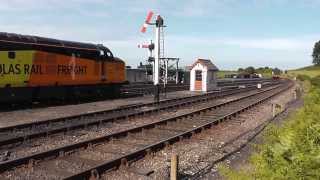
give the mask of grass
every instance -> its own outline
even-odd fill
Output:
[[[320,76],[320,66],[309,66],[305,67],[293,70],[289,70],[288,72],[288,76],[291,77],[295,77],[299,75],[302,75],[307,76],[311,78],[313,78],[317,76]],[[217,76],[219,78],[223,78],[228,74],[237,74],[238,72],[239,71],[225,70],[220,70],[222,71],[218,71]],[[257,73],[262,74],[263,77],[272,77],[272,75],[271,71],[269,72],[263,72],[257,71]]]
[[[219,79],[224,78],[225,78],[225,75],[232,74],[236,74],[240,73],[238,71],[228,70],[222,70],[217,72],[217,76]],[[258,74],[262,74],[263,77],[267,78],[271,78],[272,76],[271,70],[270,72],[265,72],[257,71]]]
[[[292,77],[300,75],[306,75],[310,77],[311,78],[313,78],[317,76],[320,76],[320,66],[309,66],[307,67],[306,67],[294,70],[290,70],[288,71],[288,75]]]
[[[220,78],[225,78],[225,75],[230,74],[237,74],[238,72],[237,71],[225,70],[221,70],[217,72],[217,77]]]
[[[303,81],[307,93],[304,97],[304,106],[289,117],[284,125],[280,127],[274,126],[268,128],[264,135],[264,142],[260,145],[256,145],[257,149],[255,153],[250,158],[250,163],[248,168],[240,170],[231,170],[224,166],[219,169],[226,179],[242,180],[250,179],[320,179],[320,113],[320,75],[320,67],[315,67],[313,66],[290,71],[290,75],[300,75],[296,78]]]
[[[264,72],[260,72],[258,71],[257,73],[262,75],[262,77],[267,78],[271,78],[272,77],[272,73]]]

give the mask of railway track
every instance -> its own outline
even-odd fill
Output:
[[[238,91],[227,91],[218,93],[206,94],[198,96],[178,99],[178,101],[170,100],[161,106],[156,106],[157,109],[143,108],[146,113],[141,113],[141,111],[133,111],[136,110],[135,106],[125,107],[130,111],[122,111],[122,113],[112,117],[104,116],[106,114],[100,114],[101,118],[97,115],[90,115],[90,117],[74,118],[67,123],[59,120],[55,126],[42,123],[31,123],[27,125],[22,125],[5,128],[3,128],[1,132],[0,161],[9,161],[19,157],[27,156],[38,152],[42,150],[46,150],[61,146],[75,141],[86,140],[103,134],[116,132],[120,129],[126,129],[130,127],[145,123],[152,122],[154,118],[163,118],[172,116],[176,114],[176,109],[181,109],[185,108],[189,110],[188,106],[190,107],[196,103],[200,107],[213,100],[213,104],[220,100],[217,98],[235,94],[239,95],[248,93],[248,89],[242,89]],[[130,113],[134,112],[135,114],[124,115],[123,112]],[[167,109],[166,108],[170,109],[163,112],[159,113],[159,111]],[[254,90],[250,93],[258,92],[260,90]],[[140,118],[127,118],[136,116]],[[144,105],[136,105],[140,107]],[[119,113],[116,110],[115,113]]]
[[[152,84],[142,84],[144,85],[138,84],[140,85],[127,85],[121,88],[122,95],[124,96],[133,95],[138,96],[152,94],[154,93],[154,85]],[[190,86],[189,84],[168,84],[165,90],[163,86],[159,86],[160,88],[160,93],[169,92],[180,91],[187,90],[191,87]]]
[[[260,83],[272,82],[272,79],[243,79],[239,80],[237,79],[233,79],[231,80],[219,80],[217,83],[218,88],[223,89],[232,88],[236,88],[240,85],[250,85]],[[152,94],[154,93],[154,89],[153,84],[132,84],[130,85],[124,85],[121,90],[123,95],[129,94],[134,95],[141,95]],[[168,84],[165,90],[161,84],[160,89],[160,93],[169,92],[187,90],[190,88],[190,84]]]
[[[52,106],[58,106],[72,104],[86,103],[95,101],[104,100],[110,99],[110,97],[90,97],[89,99],[85,98],[70,100],[57,100],[52,99],[48,101],[42,101],[44,100],[39,101],[29,102],[22,102],[18,104],[13,103],[8,106],[8,104],[0,104],[0,112],[11,111],[21,109],[40,108]],[[152,84],[132,84],[130,85],[124,85],[121,89],[120,98],[127,98],[153,94],[154,92],[154,88]],[[232,81],[230,80],[218,82],[219,88],[224,89],[234,89],[241,85],[247,85],[254,84],[260,82],[271,82],[271,79],[265,79],[261,80],[236,80]],[[161,93],[168,92],[172,92],[185,90],[189,90],[189,84],[168,84],[166,90],[164,90],[163,86],[160,86],[161,90]]]
[[[268,82],[272,81],[272,79],[266,78],[257,78],[253,79],[226,79],[228,80],[224,79],[220,79],[217,81],[217,85],[220,86],[226,86],[239,85],[250,84],[255,83]]]
[[[76,143],[24,157],[1,163],[0,168],[3,174],[10,173],[9,169],[25,164],[32,164],[40,160],[39,164],[35,164],[32,169],[37,169],[36,173],[26,174],[32,176],[29,178],[41,178],[44,172],[50,172],[46,175],[52,175],[52,178],[66,178],[72,179],[81,177],[82,178],[98,175],[105,171],[118,166],[126,161],[130,161],[145,155],[146,153],[162,147],[166,144],[172,143],[184,137],[189,137],[194,132],[201,131],[202,128],[208,127],[212,124],[231,117],[249,108],[266,100],[288,88],[288,85],[279,85],[272,88],[241,97],[227,102],[215,104],[211,104],[196,110],[190,110],[184,114],[162,119],[158,121],[146,124],[122,131],[113,133],[86,141]],[[15,176],[26,171],[30,172],[28,168],[22,168],[22,171],[16,170]],[[110,159],[107,163],[100,159]],[[41,160],[48,159],[45,161]]]
[[[183,178],[180,179],[187,180],[192,180],[203,179],[200,177],[202,177],[209,173],[219,163],[226,160],[226,159],[240,151],[246,146],[254,140],[265,128],[279,116],[288,110],[285,106],[285,109],[281,112],[280,113],[275,115],[275,117],[271,118],[252,129],[250,129],[240,134],[234,138],[226,142],[222,145],[218,147],[219,152],[220,151],[224,151],[223,149],[227,148],[228,149],[224,155],[213,161],[209,161],[210,163],[205,166],[200,168],[195,165],[187,167],[186,169],[182,170],[182,172],[193,172],[192,174],[186,173],[182,173]],[[244,144],[237,145],[230,150],[230,146],[234,146],[232,145],[237,142],[240,139],[244,140]],[[288,103],[294,103],[296,100],[292,101]],[[207,158],[210,159],[210,157]]]
[[[102,125],[103,123],[112,122],[129,118],[140,116],[150,115],[164,110],[173,110],[181,107],[212,100],[212,99],[224,97],[230,95],[237,93],[245,92],[251,89],[253,89],[256,87],[249,87],[251,88],[243,89],[231,90],[219,92],[214,92],[201,95],[194,96],[160,101],[160,104],[154,103],[136,104],[128,106],[124,106],[114,109],[105,111],[90,113],[86,113],[75,116],[66,117],[37,122],[28,123],[19,125],[2,128],[0,128],[0,147],[7,145],[14,145],[28,141],[32,139],[40,138],[59,133],[72,131],[80,129],[84,129],[89,127]]]

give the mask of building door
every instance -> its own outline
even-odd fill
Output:
[[[196,70],[195,73],[195,88],[193,88],[197,91],[202,91],[202,71],[200,70]]]

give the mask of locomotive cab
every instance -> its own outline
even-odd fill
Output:
[[[100,60],[105,60],[103,61],[113,59],[114,57],[111,51],[107,48],[101,44],[99,44],[98,47],[99,47],[100,55]]]
[[[114,59],[112,52],[107,48],[101,44],[98,44],[98,49],[100,53],[98,58],[101,64],[101,81],[103,82],[107,80],[106,69],[106,62]]]

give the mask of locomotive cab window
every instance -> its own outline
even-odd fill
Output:
[[[100,50],[100,56],[105,56],[105,54],[103,50]]]
[[[202,81],[202,71],[198,70],[196,72],[195,70],[196,80],[197,81]]]
[[[105,51],[101,50],[99,52],[99,59],[102,61],[106,61],[106,56],[107,58]]]
[[[11,59],[15,59],[16,55],[14,51],[10,51],[9,53],[8,51],[8,58]]]

